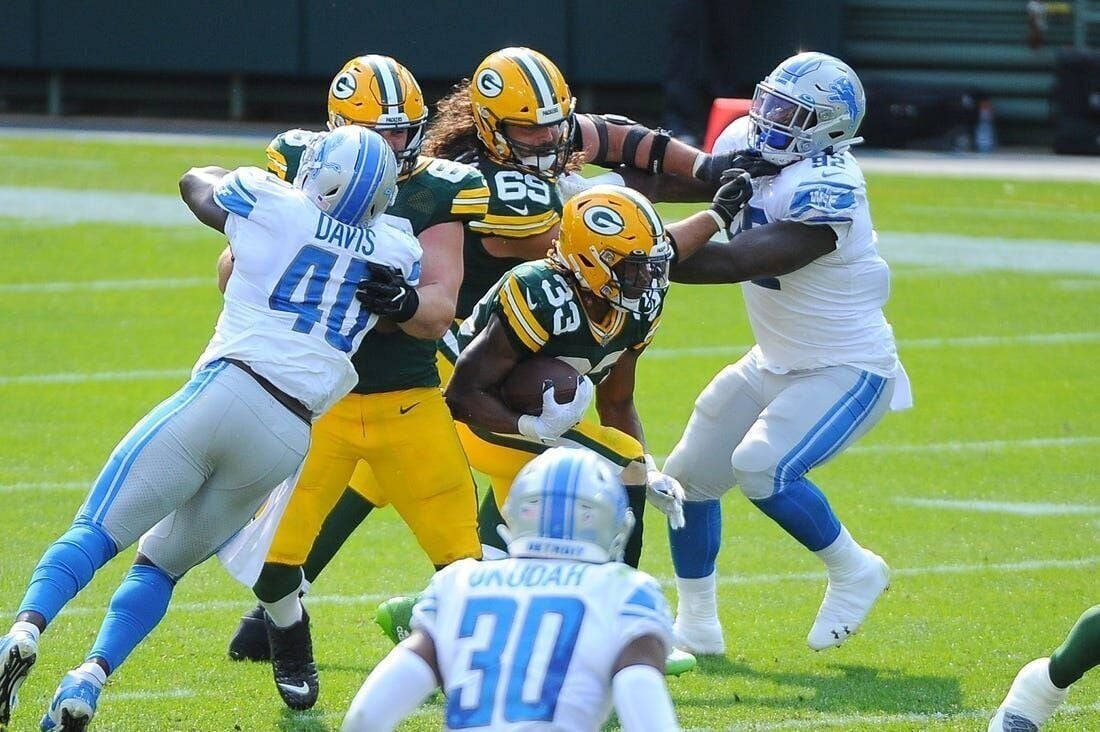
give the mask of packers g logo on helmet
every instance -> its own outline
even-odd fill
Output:
[[[478,89],[483,95],[490,98],[494,98],[500,95],[504,90],[504,82],[500,75],[495,69],[487,68],[478,73],[475,82]]]
[[[407,131],[403,149],[395,151],[402,177],[409,174],[415,166],[423,141],[423,134],[428,112],[419,84],[408,69],[389,56],[371,54],[350,59],[335,77],[330,85],[328,103],[329,129],[351,124],[367,127],[377,131],[398,130]]]
[[[620,233],[625,227],[625,223],[620,215],[611,208],[600,205],[594,205],[585,210],[582,217],[585,224],[595,233],[606,236],[611,236]]]
[[[644,315],[660,302],[668,286],[668,270],[672,252],[663,223],[650,202],[638,192],[618,186],[598,185],[569,199],[564,208],[554,255],[556,261],[570,270],[583,288],[610,302],[616,309]]]
[[[574,130],[575,101],[559,69],[543,54],[528,48],[513,47],[503,49],[487,56],[475,71],[469,88],[475,126],[479,140],[490,158],[505,165],[548,178],[554,178],[563,171],[570,155]],[[508,127],[551,129],[546,141],[534,143],[521,141],[508,134]]]

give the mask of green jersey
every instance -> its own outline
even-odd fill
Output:
[[[489,193],[488,212],[480,219],[470,221],[466,228],[464,247],[464,275],[457,302],[456,315],[460,320],[468,317],[475,304],[504,274],[526,260],[519,258],[494,257],[486,251],[482,242],[482,237],[496,237],[520,239],[544,233],[559,223],[563,204],[555,184],[537,176],[500,165],[482,156],[477,164],[484,177]]]
[[[452,221],[471,222],[486,216],[489,194],[484,178],[474,167],[465,164],[421,156],[416,166],[407,178],[399,181],[397,199],[385,214],[408,220],[415,236],[435,225]],[[436,361],[436,341],[415,338],[400,330],[385,333],[375,329],[367,333],[352,360],[360,380],[352,391],[363,394],[394,391],[425,386],[438,386],[440,382]],[[305,148],[318,133],[302,130],[290,130],[275,137],[267,148],[268,170],[284,180],[292,181],[297,172]]]
[[[497,282],[475,306],[473,312],[458,331],[457,341],[459,350],[486,328],[494,314],[498,317],[513,344],[522,353],[556,357],[569,364],[597,384],[604,379],[624,352],[643,348],[650,343],[660,324],[661,308],[646,316],[625,312],[612,308],[603,323],[594,323],[582,306],[572,277],[559,271],[546,259],[518,265]]]

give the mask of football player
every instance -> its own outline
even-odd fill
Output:
[[[84,730],[95,714],[104,683],[163,618],[175,586],[188,570],[207,558],[247,522],[274,487],[298,469],[309,446],[311,422],[349,391],[357,380],[350,356],[378,319],[357,301],[354,292],[373,264],[395,268],[410,282],[416,282],[421,250],[414,236],[377,220],[396,194],[397,161],[385,140],[362,127],[336,130],[310,144],[293,186],[255,168],[191,170],[179,181],[182,197],[199,221],[228,236],[237,261],[213,338],[197,362],[189,382],[140,421],[115,448],[68,531],[48,548],[35,570],[11,631],[0,640],[0,725],[8,724],[19,687],[37,659],[39,635],[108,560],[140,539],[136,560],[111,600],[98,635],[84,663],[64,676],[41,724],[42,730]]]
[[[685,528],[669,533],[679,596],[676,630],[678,647],[705,654],[724,652],[724,642],[717,614],[715,561],[721,540],[720,498],[735,484],[752,503],[825,564],[829,585],[807,640],[815,651],[841,645],[856,632],[889,582],[889,569],[880,556],[856,543],[808,472],[842,452],[870,430],[888,410],[911,406],[910,391],[883,308],[889,295],[889,267],[877,253],[862,172],[850,151],[866,106],[857,74],[839,59],[811,51],[784,60],[756,89],[750,115],[733,123],[719,142],[757,176],[733,169],[715,199],[715,207],[677,224],[678,259],[671,276],[678,282],[713,283],[740,282],[757,344],[741,360],[720,372],[699,396],[686,429],[663,468],[686,488]],[[718,202],[747,195],[752,198],[733,220]],[[708,243],[711,235],[730,228],[730,244]]]
[[[988,732],[1036,732],[1054,713],[1065,700],[1070,686],[1080,680],[1085,673],[1100,664],[1100,605],[1096,605],[1083,613],[1060,646],[1047,658],[1035,659],[1024,666],[1017,674],[1007,694],[988,725]]]
[[[575,101],[560,70],[544,55],[528,48],[507,48],[488,55],[476,69],[471,80],[459,84],[451,94],[442,100],[427,133],[426,149],[436,155],[478,165],[491,191],[488,215],[468,225],[464,250],[464,272],[456,314],[459,321],[470,316],[475,303],[508,271],[521,262],[542,259],[553,246],[561,222],[562,197],[559,185],[562,174],[588,163],[683,178],[716,180],[729,161],[723,156],[714,158],[674,139],[662,130],[651,130],[618,115],[575,114]],[[632,507],[641,525],[645,498],[641,486],[647,473],[645,457],[634,442],[601,444],[597,427],[585,422],[580,428],[593,434],[589,446],[623,467],[633,466],[626,476]],[[494,528],[501,523],[496,503],[487,496],[483,502],[479,529],[483,544],[500,550],[503,546]],[[490,476],[515,471],[515,466],[487,464],[467,428],[458,427],[472,465]],[[452,364],[457,357],[457,322],[445,339],[440,351]],[[570,193],[581,190],[588,184],[574,177],[569,184]],[[632,545],[626,554],[631,559],[639,548]]]
[[[359,298],[371,311],[384,316],[382,326],[366,336],[361,357],[353,358],[358,380],[351,393],[318,420],[302,475],[278,526],[254,591],[261,603],[243,618],[229,646],[231,659],[272,660],[277,688],[287,705],[300,710],[314,705],[319,689],[309,622],[298,593],[314,581],[350,532],[374,507],[393,504],[437,569],[461,558],[481,556],[476,529],[476,487],[440,390],[434,344],[454,318],[456,293],[462,277],[463,222],[484,217],[489,196],[482,175],[470,166],[420,154],[427,109],[420,88],[409,70],[388,56],[368,55],[351,59],[332,80],[328,98],[329,128],[358,125],[378,131],[394,148],[400,165],[397,198],[386,214],[406,220],[424,247],[423,268],[418,288],[391,272],[380,272],[359,291]],[[295,130],[278,135],[267,149],[269,170],[281,177],[293,179],[304,147],[319,133]],[[337,541],[328,540],[321,527],[336,529]],[[350,481],[359,490],[346,490]]]
[[[342,726],[345,732],[392,730],[439,686],[446,692],[444,724],[447,729],[511,730],[539,728],[593,732],[602,728],[614,704],[623,730],[679,730],[673,705],[661,674],[671,634],[669,611],[660,587],[650,576],[617,562],[634,522],[623,487],[608,463],[588,450],[556,447],[531,460],[517,476],[503,510],[507,525],[509,558],[496,562],[459,561],[437,574],[415,607],[412,636],[396,647],[371,673],[353,701]]]

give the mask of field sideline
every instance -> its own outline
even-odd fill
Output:
[[[935,176],[912,165],[882,169],[880,157],[868,158],[870,202],[895,279],[888,312],[915,392],[916,409],[887,417],[863,442],[814,475],[858,540],[882,554],[894,569],[894,583],[861,634],[840,650],[813,655],[803,641],[826,584],[820,566],[735,491],[726,499],[720,593],[728,654],[669,684],[684,728],[696,730],[975,730],[984,724],[1022,663],[1051,651],[1083,610],[1099,601],[1100,478],[1095,459],[1100,441],[1100,396],[1095,365],[1100,358],[1100,181],[1039,179],[1020,161],[1002,168],[1031,172],[999,178],[997,168]],[[121,144],[108,136],[30,135],[0,132],[0,229],[7,265],[0,277],[0,352],[0,490],[5,556],[0,568],[0,611],[13,613],[40,553],[67,525],[111,448],[144,412],[178,387],[209,337],[220,304],[212,276],[221,238],[189,219],[175,192],[178,176],[191,164],[262,164],[262,142],[178,137]],[[322,686],[319,706],[305,715],[283,710],[265,666],[232,664],[224,647],[251,595],[210,562],[181,581],[165,622],[112,678],[93,728],[101,730],[338,730],[344,708],[388,644],[371,620],[378,600],[422,588],[432,569],[393,512],[383,511],[369,520],[309,596]],[[670,451],[702,386],[751,342],[738,287],[673,287],[663,328],[639,367],[639,407],[654,454]],[[87,652],[108,599],[133,557],[129,550],[107,566],[50,628],[10,729],[34,730],[59,678]],[[1100,671],[1083,678],[1049,730],[1100,729]],[[651,513],[642,565],[673,589],[665,531]],[[438,697],[401,729],[438,730],[441,706]],[[662,213],[675,219],[691,207],[665,206]]]

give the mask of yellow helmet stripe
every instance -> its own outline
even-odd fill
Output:
[[[539,108],[544,108],[552,106],[558,103],[549,75],[541,63],[534,55],[527,52],[521,51],[512,56],[527,77],[535,91]]]

